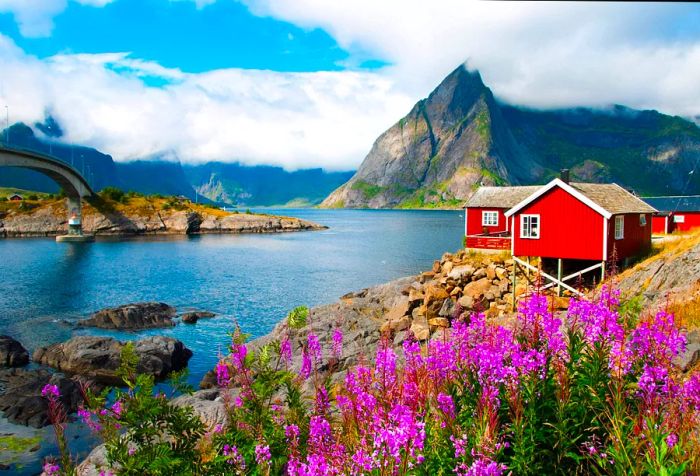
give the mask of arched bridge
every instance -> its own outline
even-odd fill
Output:
[[[41,173],[53,179],[66,192],[69,217],[69,234],[81,235],[82,214],[81,209],[81,198],[93,196],[94,192],[85,178],[74,168],[68,164],[55,158],[32,151],[4,147],[0,145],[0,166],[19,167],[33,170]]]

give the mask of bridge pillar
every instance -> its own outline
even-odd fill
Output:
[[[69,224],[68,233],[70,235],[82,235],[82,214],[81,197],[70,197],[70,195],[67,199],[68,219],[68,226]]]

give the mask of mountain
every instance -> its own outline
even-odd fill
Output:
[[[71,145],[60,142],[63,133],[59,124],[50,116],[42,123],[34,124],[34,128],[19,123],[0,133],[0,139],[12,146],[46,153],[71,164],[86,177],[96,191],[108,186],[114,186],[126,191],[131,190],[148,194],[183,195],[195,200],[197,193],[206,201],[248,206],[292,205],[303,206],[318,204],[333,190],[350,178],[354,172],[327,172],[321,169],[308,169],[289,172],[279,167],[263,166],[245,166],[240,164],[210,163],[195,166],[183,165],[176,161],[155,157],[127,162],[114,162],[112,157],[93,148]],[[25,169],[4,167],[0,171],[0,187],[12,187],[55,194],[59,188],[52,180],[40,173]],[[35,131],[42,132],[40,137]]]
[[[375,208],[460,207],[479,185],[532,184],[541,183],[557,175],[562,167],[571,169],[573,179],[583,181],[613,181],[644,194],[687,194],[700,192],[700,175],[692,173],[700,161],[700,129],[694,122],[652,111],[636,111],[619,105],[605,111],[581,108],[553,111],[539,111],[499,103],[478,74],[460,66],[444,79],[428,97],[418,102],[409,113],[380,136],[353,177],[324,200],[322,207]]]
[[[246,166],[235,164],[214,162],[196,166],[184,165],[184,173],[198,193],[214,201],[244,205],[257,205],[262,206],[285,205],[307,206],[318,204],[333,190],[345,182],[352,176],[354,172],[327,172],[321,169],[306,169],[289,172],[280,167],[264,166]]]

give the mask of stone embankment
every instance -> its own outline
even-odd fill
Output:
[[[268,233],[321,230],[327,227],[312,222],[296,218],[269,215],[230,213],[225,213],[219,210],[208,211],[201,207],[196,210],[166,210],[153,208],[137,213],[120,213],[116,211],[99,211],[90,207],[85,207],[83,219],[83,232],[99,235],[190,234],[219,234]],[[12,211],[0,215],[0,237],[54,236],[65,233],[67,229],[67,213],[63,202],[55,202],[40,207],[33,211],[20,213]]]

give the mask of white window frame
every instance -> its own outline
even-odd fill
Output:
[[[498,211],[482,211],[482,226],[498,226],[499,220]]]
[[[640,214],[639,217],[640,222],[640,226],[646,226],[647,224],[646,215],[644,214]]]
[[[624,215],[616,215],[614,223],[614,236],[615,240],[620,240],[624,239]]]
[[[539,239],[541,236],[541,220],[539,214],[524,214],[520,216],[520,237],[524,239]],[[532,233],[532,218],[536,219],[536,233]]]
[[[685,215],[673,215],[673,223],[685,223]]]

